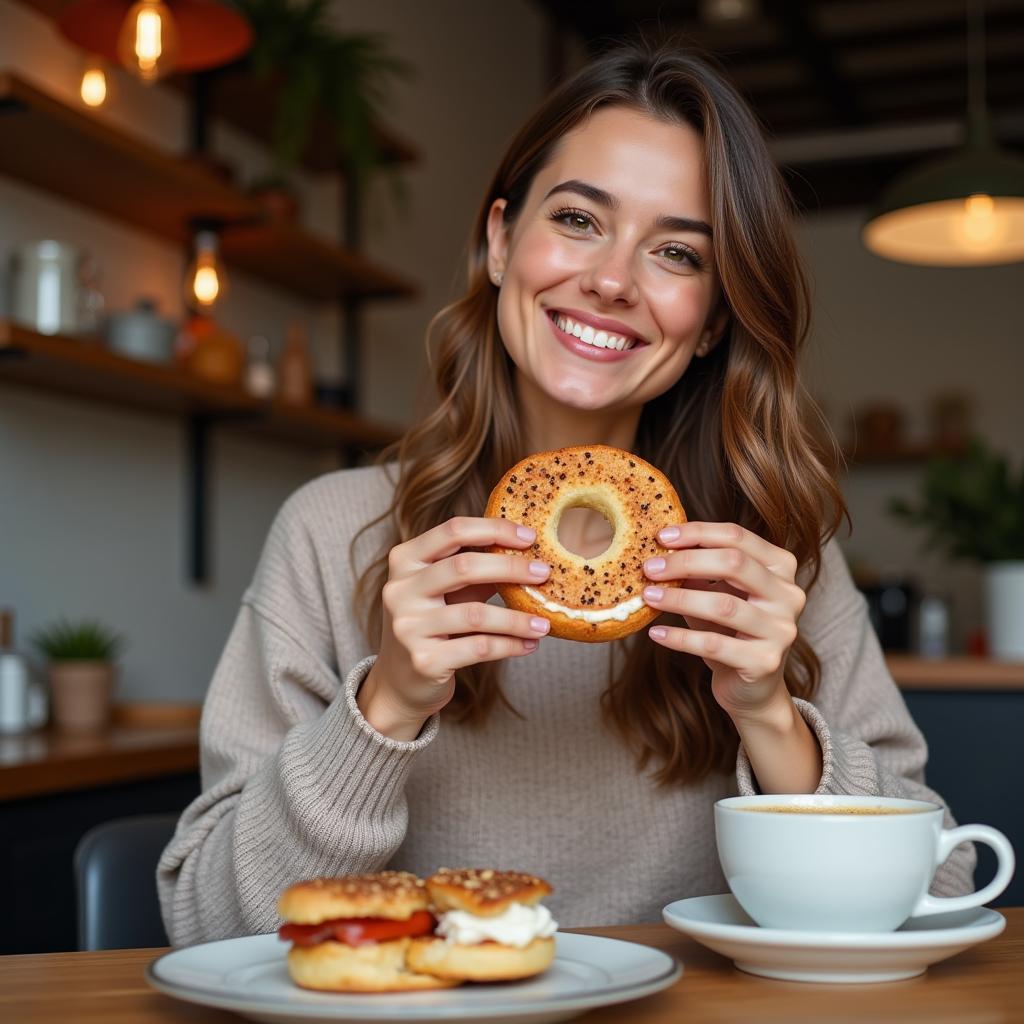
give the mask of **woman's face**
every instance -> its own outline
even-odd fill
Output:
[[[726,310],[717,311],[718,285],[713,263],[708,204],[703,178],[701,138],[690,126],[658,121],[635,108],[603,107],[561,140],[549,165],[536,175],[517,220],[507,231],[502,224],[503,199],[492,204],[488,226],[490,272],[504,272],[498,303],[498,326],[507,351],[526,382],[561,404],[579,410],[634,411],[675,384],[700,346],[712,346],[725,323]]]

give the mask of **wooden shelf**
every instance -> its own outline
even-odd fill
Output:
[[[399,429],[369,421],[353,413],[319,406],[293,406],[254,398],[241,389],[202,381],[173,366],[156,365],[123,357],[104,348],[99,342],[43,335],[9,321],[0,320],[0,383],[9,382],[100,402],[113,407],[164,415],[199,416],[222,420],[231,429],[275,440],[333,450],[354,447],[377,448],[397,438]]]
[[[10,321],[0,320],[0,381],[18,383],[62,394],[99,401],[118,407],[144,412],[178,415],[246,414],[257,415],[261,403],[240,390],[202,381],[175,368],[130,359],[107,350],[98,341],[43,335]]]
[[[894,679],[901,689],[974,691],[985,690],[1024,690],[1024,662],[1011,662],[979,657],[953,657],[941,659],[927,659],[911,655],[887,654],[886,662]]]
[[[105,213],[150,232],[183,243],[189,236],[188,221],[200,215],[226,221],[249,219],[258,214],[254,203],[203,169],[151,147],[50,96],[12,74],[0,72],[0,172]]]
[[[842,452],[850,468],[873,466],[903,466],[923,463],[932,458],[942,456],[953,456],[962,454],[964,448],[924,443],[925,444],[908,444],[892,448],[874,449],[853,445],[847,445]]]
[[[257,418],[236,421],[231,427],[247,434],[312,446],[337,449],[355,445],[371,449],[381,448],[397,439],[400,433],[398,428],[376,423],[344,410],[315,405],[297,406],[276,401],[262,406],[262,415]]]
[[[285,223],[266,223],[258,225],[233,227],[222,234],[221,247],[225,262],[311,299],[327,301],[353,296],[374,297],[406,297],[415,294],[415,286],[407,280],[375,266],[356,254],[308,234],[296,226]]]
[[[146,144],[53,97],[12,74],[0,72],[0,172],[102,212],[174,242],[185,243],[191,235],[190,222],[200,218],[223,222],[222,245],[225,263],[305,298],[320,301],[350,296],[391,297],[415,295],[415,286],[408,280],[379,267],[357,254],[310,234],[298,226],[265,223],[258,203],[200,166]]]

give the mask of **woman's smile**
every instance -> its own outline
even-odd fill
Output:
[[[577,320],[556,310],[544,310],[552,333],[563,347],[580,357],[598,362],[617,362],[629,358],[631,354],[647,345],[634,336],[598,330],[581,320]]]

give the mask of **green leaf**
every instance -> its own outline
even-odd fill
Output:
[[[366,178],[383,163],[373,127],[388,102],[393,80],[412,74],[409,65],[386,52],[386,37],[376,34],[341,34],[332,27],[328,15],[328,0],[232,0],[251,24],[255,39],[248,59],[257,78],[281,82],[272,116],[275,174],[282,175],[297,165],[305,151],[319,110],[331,120],[347,170],[358,178]]]
[[[1015,479],[1006,456],[989,450],[981,440],[974,439],[963,455],[934,458],[926,464],[917,502],[894,498],[889,500],[887,510],[895,518],[924,531],[923,550],[940,550],[951,558],[986,562],[1024,559],[1024,468]]]
[[[29,642],[51,661],[88,660],[112,661],[124,647],[123,637],[93,620],[83,620],[75,624],[63,618],[47,627],[41,628],[32,634]]]

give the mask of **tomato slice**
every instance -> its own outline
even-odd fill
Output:
[[[393,920],[381,918],[343,918],[330,920],[311,925],[285,924],[277,932],[281,939],[290,941],[299,946],[310,946],[324,941],[333,940],[356,946],[403,937],[412,937],[432,933],[435,925],[435,919],[428,910],[415,911],[408,920]]]

